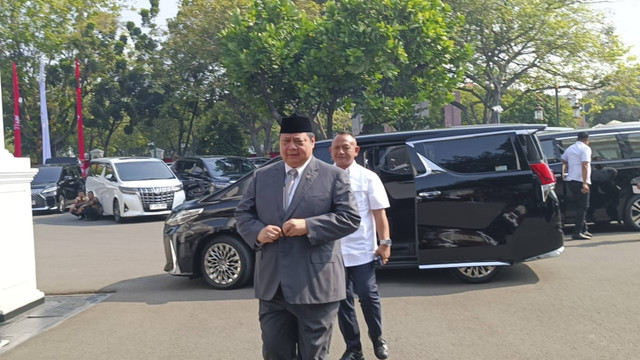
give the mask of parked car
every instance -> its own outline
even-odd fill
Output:
[[[35,167],[38,171],[31,184],[32,211],[42,211],[55,210],[62,212],[72,205],[79,192],[84,190],[84,183],[80,167],[77,162],[73,163],[64,163],[60,164],[52,163],[41,165]]]
[[[123,222],[126,218],[142,216],[150,216],[170,214],[172,209],[183,203],[185,199],[182,183],[162,160],[156,158],[142,157],[116,157],[112,158],[98,158],[91,161],[88,175],[86,179],[86,191],[93,191],[103,207],[103,215],[113,215],[116,222]]]
[[[257,167],[260,167],[269,162],[270,158],[264,157],[248,157],[247,159]]]
[[[178,159],[172,164],[171,168],[183,184],[187,200],[198,198],[212,193],[228,186],[244,175],[256,169],[254,165],[244,157],[232,156],[192,156]]]
[[[490,281],[507,265],[559,255],[564,250],[559,207],[553,188],[556,179],[546,163],[535,133],[545,127],[541,125],[504,125],[500,126],[476,126],[359,136],[360,153],[356,161],[379,175],[387,191],[391,206],[387,211],[393,243],[393,254],[386,268],[451,268],[454,274],[465,281],[476,283]],[[246,176],[229,187],[201,199],[188,202],[173,210],[164,226],[165,271],[172,275],[201,276],[214,288],[223,289],[239,287],[251,280],[253,269],[253,253],[237,232],[234,211],[252,177]],[[320,141],[315,144],[314,156],[330,163],[330,141]]]
[[[596,128],[578,129],[569,131],[545,132],[538,135],[544,152],[557,180],[556,191],[560,202],[563,219],[566,224],[573,224],[575,220],[575,203],[568,188],[563,180],[561,154],[576,141],[578,132],[585,131],[590,134],[590,145],[592,152],[592,183],[590,195],[590,207],[587,214],[587,221],[597,223],[622,222],[631,230],[640,231],[640,195],[638,187],[638,180],[640,176],[640,123],[624,123],[617,125],[609,125]]]

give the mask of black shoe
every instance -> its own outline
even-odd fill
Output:
[[[373,339],[372,340],[375,354],[378,359],[387,359],[389,355],[388,347],[385,340],[384,340],[381,335],[379,338]]]
[[[365,359],[363,354],[361,350],[349,350],[347,349],[340,359],[341,360],[363,360]]]
[[[582,232],[581,234],[586,236],[590,238],[593,236],[590,232],[586,231]]]
[[[581,234],[573,234],[572,237],[573,240],[588,240],[591,238],[585,235],[580,233]]]

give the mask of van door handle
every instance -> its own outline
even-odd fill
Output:
[[[437,197],[441,195],[441,192],[439,191],[431,191],[427,192],[422,192],[418,194],[420,198],[427,199],[432,199]]]

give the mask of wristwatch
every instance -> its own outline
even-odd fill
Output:
[[[381,240],[380,241],[380,245],[386,245],[390,247],[391,247],[392,243],[392,240],[389,238]]]

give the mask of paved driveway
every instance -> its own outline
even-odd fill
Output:
[[[470,285],[460,283],[445,271],[385,271],[378,273],[383,303],[383,321],[392,359],[637,359],[639,354],[640,314],[637,303],[640,296],[640,234],[623,232],[614,225],[603,229],[590,241],[567,241],[565,253],[558,258],[517,265],[506,269],[498,280],[490,284]],[[261,342],[257,318],[257,304],[251,288],[228,291],[211,290],[200,280],[173,277],[163,273],[164,258],[161,236],[162,220],[139,220],[124,224],[116,224],[110,219],[91,222],[79,221],[67,214],[34,216],[38,287],[48,295],[111,292],[107,299],[61,322],[56,326],[1,354],[2,360],[65,359],[259,359]],[[345,348],[336,326],[332,346],[331,359],[338,359]],[[368,342],[363,338],[366,359],[375,359]]]

